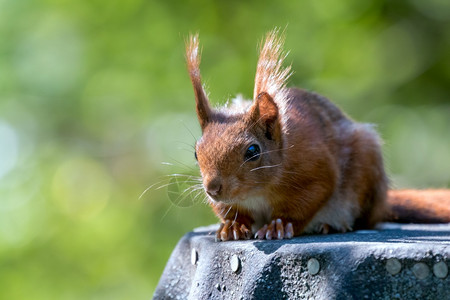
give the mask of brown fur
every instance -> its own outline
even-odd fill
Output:
[[[218,232],[218,238],[222,240],[248,238],[248,229],[253,227],[258,237],[281,238],[311,232],[327,233],[330,229],[341,232],[358,228],[370,228],[386,217],[387,178],[384,170],[379,137],[371,125],[358,123],[351,120],[327,99],[319,95],[295,88],[284,88],[291,68],[283,68],[282,38],[278,37],[278,31],[272,31],[267,36],[261,51],[255,80],[254,101],[246,110],[236,110],[230,109],[212,110],[202,86],[199,68],[198,36],[191,37],[187,45],[187,62],[196,97],[197,113],[203,134],[195,147],[204,187],[214,211],[224,224]],[[257,159],[248,160],[244,158],[250,145],[258,145],[262,151]],[[400,212],[395,217],[400,218]]]

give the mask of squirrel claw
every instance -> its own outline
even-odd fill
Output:
[[[247,240],[251,238],[252,234],[252,232],[244,225],[246,224],[242,224],[240,229],[243,234],[244,239],[246,239]]]
[[[225,222],[221,224],[219,228],[216,233],[216,241],[241,240],[239,239],[246,240],[247,240],[251,238],[251,233],[250,231],[245,224],[240,224],[236,222],[233,222],[229,220],[225,220]]]
[[[264,239],[265,235],[266,235],[267,229],[267,227],[269,226],[265,225],[263,227],[256,232],[255,237],[256,239],[260,239],[260,240]]]
[[[329,225],[324,223],[325,224],[321,224],[319,228],[319,230],[323,235],[324,233],[324,235],[329,233],[330,231],[330,227]]]
[[[292,223],[288,222],[285,228],[285,237],[286,239],[290,239],[294,236],[294,232]]]
[[[221,241],[221,232],[224,226],[224,223],[221,223],[218,230],[216,232],[215,240],[216,242]]]
[[[230,240],[232,236],[232,232],[230,229],[231,225],[231,221],[230,220],[226,220],[220,232],[220,240],[225,241],[226,241]]]
[[[268,240],[275,239],[288,239],[292,238],[294,234],[293,230],[293,226],[290,222],[286,224],[286,226],[283,225],[283,221],[280,219],[275,219],[277,220],[272,220],[272,221],[268,226],[267,224],[257,231],[255,235],[255,238],[263,240],[264,238]]]
[[[266,234],[265,236],[267,240],[271,240],[274,236],[275,237],[274,231],[275,229],[275,220],[272,220],[272,221],[269,225],[267,229]]]

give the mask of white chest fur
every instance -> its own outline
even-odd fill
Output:
[[[239,205],[246,209],[250,212],[251,217],[253,218],[255,222],[252,226],[252,230],[254,233],[266,224],[268,224],[271,222],[273,209],[268,202],[264,196],[253,196],[248,198],[244,201],[240,202]]]

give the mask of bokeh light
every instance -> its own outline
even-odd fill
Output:
[[[86,218],[94,217],[104,209],[110,197],[111,189],[111,181],[108,174],[97,162],[82,158],[73,158],[69,161],[65,162],[56,170],[52,184],[52,195],[55,203],[61,211],[73,217]]]
[[[19,148],[17,135],[12,127],[6,123],[2,123],[0,119],[0,141],[2,146],[0,149],[0,157],[2,158],[0,161],[0,179],[12,169],[13,169],[17,161]]]

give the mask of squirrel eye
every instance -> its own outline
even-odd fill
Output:
[[[261,151],[260,152],[260,148],[257,144],[253,144],[249,146],[244,156],[244,160],[247,161],[254,161],[258,159],[259,159]]]
[[[198,160],[197,156],[197,152],[195,151],[194,150],[194,155],[196,160]]]

